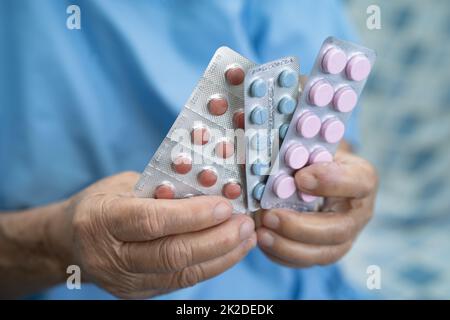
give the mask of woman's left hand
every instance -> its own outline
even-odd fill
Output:
[[[318,163],[299,170],[294,177],[298,187],[302,192],[313,195],[327,197],[322,212],[309,212],[305,213],[284,209],[262,210],[257,216],[257,230],[258,244],[268,257],[274,261],[287,266],[299,268],[317,265],[326,265],[336,262],[348,252],[357,236],[373,215],[374,205],[378,181],[375,169],[369,162],[347,151],[339,150],[336,154],[334,162],[328,163]]]

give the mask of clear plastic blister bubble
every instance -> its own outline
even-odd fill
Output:
[[[251,211],[257,211],[260,207],[259,203],[271,167],[278,153],[280,142],[280,134],[289,124],[297,103],[299,83],[299,65],[296,57],[286,57],[253,68],[248,71],[244,83],[245,115],[246,145],[246,164],[245,168],[246,174],[247,207]]]
[[[205,78],[216,84],[220,87],[226,88],[226,90],[235,96],[243,99],[243,84],[245,76],[248,70],[253,67],[255,63],[238,54],[234,51],[227,47],[223,46],[216,51],[207,68],[203,76]]]
[[[246,72],[255,64],[227,47],[222,47],[217,50],[207,68],[166,137],[148,164],[135,188],[135,195],[142,197],[165,198],[183,198],[195,195],[219,195],[227,197],[233,205],[235,212],[240,213],[246,213],[244,187],[244,181],[240,163],[244,162],[244,147],[239,147],[240,142],[243,138],[243,131],[233,132],[237,125],[243,123],[243,84]]]
[[[240,138],[243,134],[239,135],[240,131],[221,126],[205,118],[201,115],[186,108],[179,115],[166,137],[175,142],[181,147],[189,148],[198,153],[204,155],[204,161],[208,161],[209,164],[214,163],[222,165],[227,165],[236,167],[243,163],[241,159],[245,153],[244,147],[239,145]]]
[[[237,97],[232,94],[224,87],[211,82],[209,79],[202,78],[192,93],[186,104],[186,108],[187,108],[207,119],[224,128],[236,128],[236,127],[233,121],[233,117],[237,111],[242,109],[244,106],[244,102],[242,98]]]
[[[272,171],[265,187],[261,202],[261,207],[266,209],[275,208],[287,208],[302,211],[316,211],[323,199],[299,192],[295,184],[294,175],[297,170],[314,163],[332,161],[338,145],[344,134],[346,125],[353,109],[356,105],[359,97],[375,61],[376,55],[373,50],[331,37],[324,41],[307,82],[299,99],[298,103]]]
[[[236,171],[234,165],[220,165],[205,155],[197,152],[190,148],[166,138],[160,146],[144,172],[143,176],[155,176],[155,171],[160,173],[169,178],[157,179],[154,181],[148,181],[140,189],[139,194],[152,197],[157,197],[157,190],[161,187],[166,191],[167,182],[170,182],[174,196],[181,194],[179,188],[189,191],[189,194],[221,195],[229,199],[232,203],[236,211],[241,212],[245,211],[242,179],[240,171]],[[183,184],[180,186],[176,181],[178,181]],[[167,190],[165,194],[169,194]],[[167,196],[164,198],[171,198]]]
[[[149,165],[141,176],[135,188],[135,194],[139,197],[163,199],[176,199],[187,198],[191,196],[201,195],[202,193],[198,190],[184,183],[183,180],[170,176],[156,168],[154,168]],[[158,180],[157,184],[153,183]]]

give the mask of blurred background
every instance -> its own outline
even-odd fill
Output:
[[[360,116],[362,143],[358,152],[374,163],[378,170],[381,182],[375,216],[367,228],[361,235],[354,248],[343,261],[346,274],[359,289],[383,298],[450,298],[450,87],[450,2],[445,0],[419,1],[402,0],[388,1],[347,0],[346,4],[349,17],[356,27],[362,43],[377,50],[378,56],[375,69],[365,89]],[[369,30],[366,25],[368,15],[364,14],[368,6],[375,4],[381,8],[381,30]],[[367,275],[366,270],[369,265],[378,265],[381,271],[381,290],[368,290],[366,286]]]

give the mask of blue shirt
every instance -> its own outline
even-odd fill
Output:
[[[0,210],[27,208],[63,199],[101,178],[125,170],[141,171],[164,136],[217,48],[225,44],[258,64],[289,55],[299,56],[302,73],[308,74],[323,39],[330,35],[345,39],[353,38],[339,2],[333,1],[159,1],[92,0],[64,1],[2,0],[0,4],[0,169]],[[161,298],[253,298],[272,299],[327,298],[351,298],[355,294],[343,281],[338,268],[334,266],[295,270],[272,263],[258,249],[254,249],[243,261],[221,275],[196,286],[174,292]],[[83,285],[81,290],[68,290],[64,285],[54,288],[39,296],[43,298],[111,298],[109,294],[92,285]],[[75,3],[81,8],[81,30],[66,29],[66,7]],[[354,138],[354,122],[347,132],[347,138]]]

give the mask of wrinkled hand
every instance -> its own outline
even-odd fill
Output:
[[[130,192],[138,178],[138,174],[132,172],[117,175],[98,182],[67,201],[66,212],[69,221],[67,225],[67,243],[72,249],[70,262],[80,265],[82,269],[82,279],[94,282],[116,296],[124,298],[145,298],[192,285],[221,273],[241,260],[251,248],[256,245],[256,236],[253,220],[245,215],[232,215],[232,208],[228,201],[221,197],[197,197],[179,200],[160,200],[134,198]]]
[[[374,203],[377,187],[377,176],[373,167],[369,162],[346,151],[337,151],[334,163],[318,163],[302,169],[296,173],[295,180],[298,187],[302,192],[313,195],[327,197],[323,208],[323,212],[301,213],[283,209],[275,209],[261,212],[258,218],[260,225],[257,230],[258,244],[270,259],[279,263],[292,267],[307,267],[315,265],[325,265],[335,262],[347,253],[358,234],[370,219],[373,213]]]

